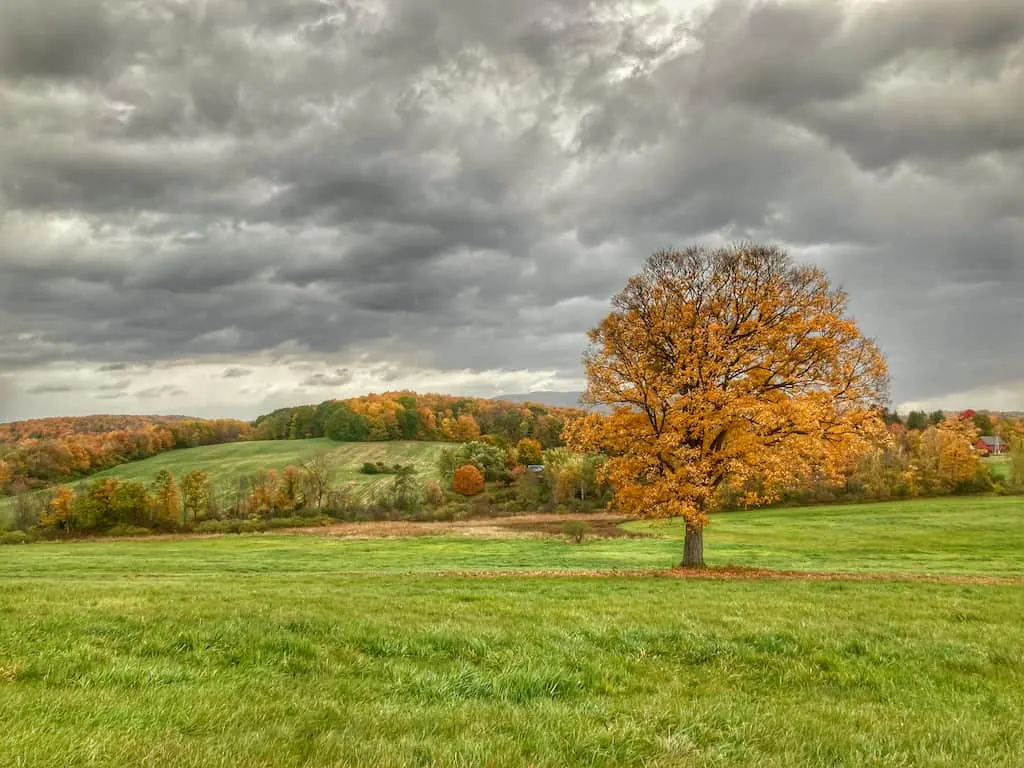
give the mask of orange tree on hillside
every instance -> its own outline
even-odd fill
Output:
[[[609,457],[602,474],[613,485],[615,507],[631,515],[649,517],[685,518],[684,566],[703,566],[703,530],[720,499],[719,490],[726,483],[758,489],[744,495],[748,505],[766,502],[788,481],[811,466],[838,474],[854,453],[864,448],[880,427],[879,408],[887,399],[887,366],[876,344],[864,337],[847,311],[846,294],[831,285],[821,269],[795,264],[785,252],[772,246],[744,245],[719,249],[698,247],[657,253],[613,300],[613,312],[590,332],[591,347],[584,359],[588,382],[585,401],[612,408],[608,416],[591,415],[572,424],[566,433],[571,448],[604,452]]]
[[[473,464],[467,464],[460,467],[455,471],[452,482],[452,489],[457,493],[464,496],[473,496],[483,491],[485,483],[483,474]]]

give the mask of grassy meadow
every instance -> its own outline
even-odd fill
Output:
[[[49,766],[597,766],[1018,766],[1024,749],[1024,584],[928,583],[911,580],[688,579],[611,575],[613,570],[668,567],[680,557],[679,528],[667,523],[630,523],[652,528],[647,538],[589,539],[578,545],[559,537],[348,539],[326,536],[265,535],[155,541],[44,543],[0,549],[0,765]],[[718,516],[706,533],[708,562],[859,571],[1024,575],[1024,510],[1012,498],[952,500],[737,513]],[[974,534],[977,558],[963,557]],[[573,571],[610,571],[606,576],[571,575]],[[864,563],[872,547],[883,559]]]
[[[949,496],[937,498],[877,503],[815,506],[730,512],[714,516],[705,534],[708,560],[716,565],[733,564],[756,567],[818,571],[955,574],[999,574],[1024,576],[1024,497]],[[625,528],[661,536],[682,537],[683,529],[679,521],[639,521],[627,523]]]
[[[1002,480],[1008,479],[1010,475],[1011,465],[1011,460],[1009,455],[1002,455],[998,456],[993,456],[982,459],[982,463],[988,467],[993,477]]]
[[[90,476],[85,481],[108,477],[150,483],[161,470],[169,470],[177,479],[194,469],[208,472],[212,483],[226,494],[237,485],[238,477],[254,475],[263,470],[282,469],[290,464],[297,464],[314,455],[325,454],[330,462],[333,485],[354,484],[366,498],[391,481],[391,476],[364,475],[359,471],[364,463],[381,461],[387,464],[411,464],[416,466],[419,478],[429,479],[437,476],[437,458],[447,443],[414,441],[340,443],[325,438],[294,441],[250,441],[174,450],[146,459],[121,465]],[[12,498],[0,499],[0,528],[10,518],[13,505]]]

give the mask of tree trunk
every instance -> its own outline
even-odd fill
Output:
[[[684,553],[682,567],[687,568],[705,568],[703,556],[703,527],[693,530],[688,525],[686,528],[684,544]]]

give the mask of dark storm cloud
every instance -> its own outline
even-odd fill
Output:
[[[370,5],[333,1],[212,0],[190,4],[161,0],[16,0],[0,6],[0,328],[0,364],[15,371],[59,360],[89,361],[110,372],[162,360],[241,357],[283,350],[370,370],[531,368],[577,377],[584,332],[607,310],[607,299],[654,248],[751,237],[776,240],[823,266],[847,288],[862,324],[891,356],[896,399],[925,397],[1024,378],[1018,351],[990,331],[1020,318],[1024,291],[1024,6],[999,0],[905,0],[885,3],[715,0],[683,15],[670,4],[532,0],[517,3],[421,0]],[[352,379],[319,363],[303,373],[306,387],[341,386]],[[143,398],[184,394],[175,386],[134,393]]]
[[[44,4],[32,0],[5,0],[0,10],[0,75],[13,78],[29,77],[70,79],[98,73],[107,61],[116,36],[111,19],[103,4],[81,0],[48,0]]]

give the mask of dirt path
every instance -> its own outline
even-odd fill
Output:
[[[635,538],[645,535],[625,530],[618,526],[628,518],[606,513],[586,514],[533,514],[496,518],[476,518],[467,520],[444,522],[383,521],[369,522],[337,523],[330,525],[278,530],[273,532],[282,534],[311,535],[351,538],[399,538],[423,536],[454,535],[485,538],[536,537],[560,535],[566,522],[578,520],[588,524],[587,536],[606,538]]]
[[[514,570],[492,571],[452,571],[429,573],[431,577],[488,578],[551,578],[555,577],[572,578],[635,578],[639,577],[656,578],[708,580],[848,581],[869,582],[908,582],[946,584],[1024,586],[1024,577],[929,574],[875,573],[822,572],[733,567],[686,569],[678,567],[667,569],[597,570]]]

